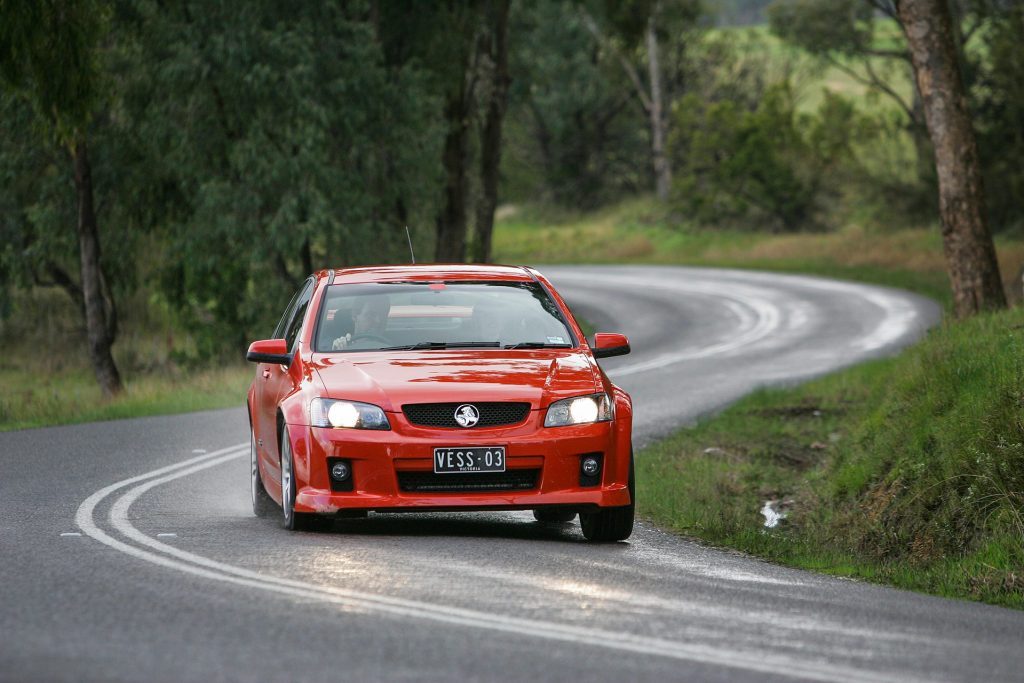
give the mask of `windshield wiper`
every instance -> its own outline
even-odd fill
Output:
[[[497,342],[450,342],[428,341],[414,344],[385,347],[378,350],[410,350],[433,349],[464,348],[496,348],[501,345]]]
[[[505,345],[503,349],[530,349],[553,348],[571,348],[571,344],[563,343],[526,342],[521,342],[523,343]]]

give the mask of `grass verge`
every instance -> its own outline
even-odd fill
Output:
[[[122,304],[122,327],[113,351],[124,382],[124,393],[112,399],[103,399],[91,369],[80,314],[64,293],[50,289],[38,288],[29,292],[19,292],[13,301],[14,315],[0,322],[0,340],[6,351],[0,360],[0,431],[91,421],[187,412],[244,405],[246,392],[255,368],[239,360],[231,363],[211,361],[199,366],[185,359],[193,345],[190,336],[176,329],[164,310],[150,302],[146,290],[141,290]]]
[[[813,274],[898,287],[922,293],[946,304],[950,298],[940,235],[934,227],[918,227],[895,230],[875,230],[855,225],[839,231],[825,233],[775,234],[752,231],[701,228],[679,220],[648,198],[629,200],[592,213],[565,212],[537,206],[503,207],[494,236],[495,261],[507,263],[612,263],[671,264],[742,268]],[[997,240],[997,249],[1008,293],[1017,301],[1021,296],[1020,270],[1024,265],[1024,240],[1003,238]]]
[[[791,566],[896,585],[903,588],[1021,608],[1024,604],[1024,309],[1018,308],[945,326],[899,357],[871,362],[792,389],[760,391],[727,410],[644,450],[637,458],[640,513],[659,524],[714,545],[731,547]],[[776,528],[766,528],[761,511],[767,502],[786,517]]]
[[[67,370],[52,375],[9,369],[0,370],[0,384],[7,388],[0,397],[0,431],[44,426],[187,412],[244,405],[246,390],[252,379],[253,367],[241,365],[175,373],[143,374],[125,382],[125,391],[114,399],[104,400],[93,376],[88,370]]]

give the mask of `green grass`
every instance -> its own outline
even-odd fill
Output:
[[[758,392],[719,414],[637,454],[639,512],[655,522],[714,545],[732,547],[788,565],[939,594],[1024,608],[1024,309],[1018,308],[942,327],[917,346],[896,358],[873,362],[791,389]],[[777,501],[788,516],[777,528],[766,529],[759,511],[767,500]]]
[[[732,547],[788,565],[951,596],[1024,608],[1024,426],[1024,308],[944,326],[919,346],[894,359],[871,362],[793,389],[759,392],[693,428],[683,430],[637,454],[639,513],[659,524],[714,545]],[[638,263],[719,266],[808,273],[903,287],[950,303],[941,238],[935,228],[871,229],[856,225],[831,233],[775,235],[750,231],[700,229],[643,197],[587,214],[530,206],[504,208],[495,235],[496,260],[515,263]],[[1024,263],[1024,241],[1001,237],[996,244],[1009,294],[1020,300],[1018,273]],[[788,517],[777,529],[764,529],[760,510],[767,500],[779,501]]]
[[[160,307],[153,305],[142,291],[122,304],[122,328],[114,347],[114,357],[124,379],[125,391],[115,399],[103,399],[89,364],[79,314],[62,292],[39,289],[16,295],[13,316],[0,323],[0,335],[5,351],[0,362],[0,431],[99,420],[137,417],[244,405],[246,391],[255,368],[240,361],[196,367],[177,360],[195,350],[190,336],[176,329]]]
[[[768,78],[791,75],[800,96],[799,109],[805,112],[815,112],[823,99],[825,90],[854,99],[863,109],[899,111],[899,105],[887,97],[875,94],[866,82],[870,82],[870,74],[863,59],[839,55],[835,55],[835,62],[817,58],[796,47],[787,44],[771,33],[767,26],[717,28],[708,32],[704,40],[724,40],[748,60],[761,65]],[[868,59],[871,69],[908,104],[911,100],[913,90],[909,66],[901,60],[875,56]],[[879,20],[876,27],[874,48],[896,50],[905,48],[905,41],[895,23]]]
[[[937,229],[922,226],[895,230],[871,229],[857,225],[829,233],[775,234],[754,231],[701,228],[673,214],[646,197],[628,200],[592,213],[579,213],[531,205],[502,207],[494,236],[495,261],[541,265],[548,263],[614,263],[669,264],[744,268],[813,274],[901,287],[948,302],[949,290],[941,241]],[[1011,297],[1020,298],[1020,283],[1016,275],[1024,264],[1024,241],[1007,238],[996,240],[1004,277]]]
[[[240,365],[199,370],[184,370],[173,373],[164,372],[130,377],[125,383],[125,391],[114,399],[104,400],[93,376],[88,370],[69,370],[50,375],[7,368],[0,370],[0,382],[6,389],[0,397],[0,431],[43,426],[186,412],[244,405],[246,390],[252,379],[253,367]]]

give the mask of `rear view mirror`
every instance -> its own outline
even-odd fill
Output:
[[[628,340],[625,335],[613,333],[596,333],[594,336],[594,343],[592,350],[594,357],[598,359],[624,355],[631,353]]]
[[[275,364],[290,365],[291,357],[288,352],[287,343],[285,339],[273,339],[267,340],[256,341],[251,344],[246,355],[246,360],[253,362],[262,362]]]

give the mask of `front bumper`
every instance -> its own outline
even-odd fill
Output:
[[[532,411],[526,422],[516,426],[470,430],[422,428],[407,424],[401,415],[390,414],[391,431],[348,430],[291,425],[287,428],[292,441],[297,489],[295,511],[328,514],[349,510],[402,511],[453,510],[515,510],[553,506],[574,507],[581,510],[629,505],[630,499],[628,488],[629,430],[618,429],[614,421],[586,425],[552,428],[542,427],[543,411]],[[504,446],[506,450],[506,470],[537,470],[536,485],[528,490],[434,491],[427,492],[404,490],[399,483],[399,472],[433,473],[433,451],[434,447]],[[344,458],[350,462],[352,471],[352,491],[332,490],[327,458]],[[596,485],[585,486],[580,483],[580,456],[593,453],[603,454],[602,472]]]

